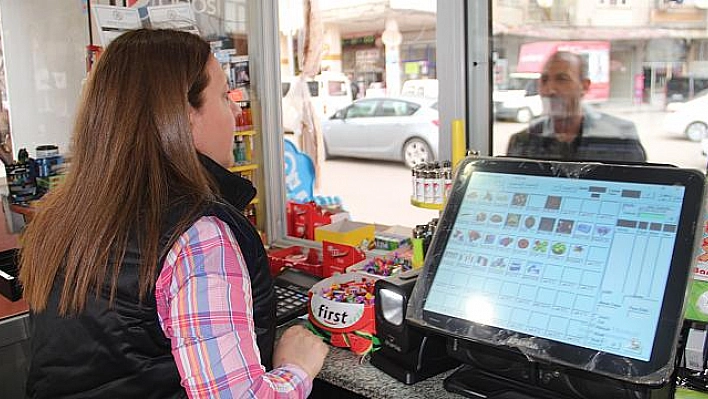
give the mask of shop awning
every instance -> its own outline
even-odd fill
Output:
[[[675,29],[640,27],[575,27],[565,26],[561,27],[534,25],[509,26],[499,23],[492,23],[492,30],[494,35],[503,35],[520,36],[538,39],[555,40],[585,40],[589,38],[593,40],[606,40],[610,41],[621,40],[642,40],[666,38],[685,39],[708,39],[708,29]]]

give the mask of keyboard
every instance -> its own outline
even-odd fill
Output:
[[[308,290],[322,278],[302,272],[296,269],[286,268],[274,279],[274,285],[276,296],[276,315],[277,325],[282,325],[296,318],[307,314],[308,300]]]

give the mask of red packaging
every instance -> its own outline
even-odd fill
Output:
[[[294,246],[286,248],[268,251],[270,271],[271,275],[276,276],[283,267],[291,267],[322,278],[323,268],[318,249],[311,248],[306,250],[299,246]]]
[[[348,267],[365,259],[365,254],[359,249],[349,245],[334,243],[326,241],[322,241],[323,251],[323,260],[322,264],[323,268],[323,277],[329,277],[337,273],[345,273],[347,268]]]
[[[331,223],[330,212],[323,212],[322,208],[314,202],[298,203],[292,201],[288,201],[286,210],[287,218],[287,235],[293,237],[314,240],[314,232],[316,227],[329,224]]]

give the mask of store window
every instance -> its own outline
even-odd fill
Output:
[[[586,123],[590,120],[610,122],[621,131],[617,137],[638,140],[645,152],[645,162],[661,163],[706,170],[708,123],[704,112],[691,110],[706,109],[708,98],[700,89],[704,77],[708,76],[708,65],[705,61],[705,41],[708,37],[707,12],[701,2],[607,1],[592,2],[547,0],[530,0],[525,12],[515,14],[516,20],[510,20],[510,13],[502,14],[504,1],[492,1],[492,29],[490,40],[490,52],[495,55],[493,65],[495,84],[492,90],[491,155],[507,155],[516,134],[552,134],[541,128],[558,119],[551,115],[553,102],[548,99],[552,89],[557,100],[563,97],[557,94],[563,85],[554,76],[544,75],[546,64],[554,52],[563,51],[579,54],[584,68],[581,72],[590,81],[585,87],[576,75],[570,75],[575,96],[579,96],[578,112],[582,112],[581,139],[586,141],[597,135],[606,135],[612,126],[602,124],[602,132],[596,131],[597,126]],[[539,95],[518,82],[522,77],[539,83]],[[569,155],[548,154],[539,143],[536,155],[540,157]],[[620,153],[611,158],[619,162],[628,160]],[[556,72],[569,62],[556,62]],[[590,152],[582,156],[607,156]],[[559,121],[555,129],[563,129]],[[576,141],[564,146],[571,148]]]
[[[351,220],[382,225],[400,225],[411,228],[418,224],[425,224],[438,215],[440,211],[417,207],[411,204],[411,163],[446,161],[450,156],[439,152],[439,118],[437,114],[436,0],[409,3],[389,0],[362,0],[354,1],[322,0],[315,2],[300,0],[279,0],[280,27],[281,81],[285,85],[283,101],[283,129],[286,139],[313,162],[316,177],[313,183],[313,200],[325,209],[347,211]],[[412,101],[398,101],[404,92]],[[307,14],[307,10],[311,10],[311,18],[298,16]],[[305,85],[311,87],[309,91],[300,89]],[[425,97],[434,92],[434,99]],[[286,176],[286,184],[293,181]]]

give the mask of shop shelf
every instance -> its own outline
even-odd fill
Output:
[[[445,204],[440,204],[430,203],[418,201],[412,198],[410,200],[411,204],[417,207],[427,209],[437,210],[442,211],[444,208]]]
[[[258,164],[242,164],[244,165],[239,165],[231,167],[228,170],[232,172],[241,172],[250,171],[254,170],[258,168]]]
[[[234,132],[234,136],[252,136],[256,135],[256,131],[252,129],[249,129],[245,130],[235,130]]]

